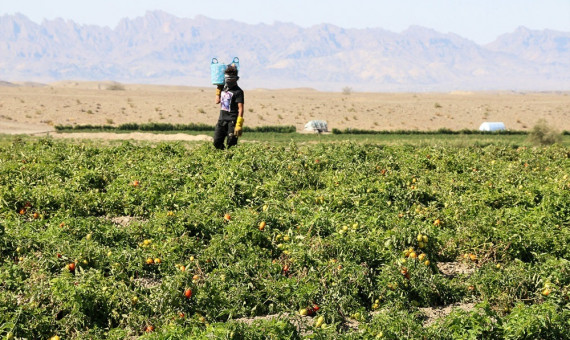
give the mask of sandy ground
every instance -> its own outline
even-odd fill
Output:
[[[570,93],[461,92],[441,93],[339,93],[321,92],[309,89],[272,90],[253,89],[245,91],[245,125],[253,126],[276,125],[294,125],[300,132],[308,121],[315,119],[328,121],[329,129],[355,128],[379,130],[398,130],[477,129],[483,121],[503,121],[509,130],[530,130],[539,119],[544,119],[559,130],[570,130]],[[115,125],[134,122],[141,123],[155,122],[168,123],[200,123],[215,125],[220,109],[214,103],[214,87],[206,88],[144,85],[121,85],[113,87],[112,82],[82,82],[66,81],[39,86],[30,83],[17,86],[0,86],[0,134],[39,134],[48,132],[55,137],[61,135],[53,132],[54,125],[74,125],[78,124]],[[168,139],[194,139],[207,140],[210,136],[165,135],[152,137],[147,134],[135,133],[118,137],[114,134],[101,134],[99,138]]]

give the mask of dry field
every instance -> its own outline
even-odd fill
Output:
[[[313,119],[326,120],[331,128],[352,128],[382,130],[398,130],[477,129],[483,121],[502,121],[511,130],[529,130],[541,117],[560,130],[570,130],[570,93],[461,92],[441,93],[339,93],[321,92],[309,89],[270,90],[253,89],[246,91],[245,124],[251,126],[276,125],[295,125],[298,131],[303,130],[304,124]],[[72,125],[79,124],[114,125],[132,122],[196,123],[215,124],[220,109],[214,103],[214,88],[206,88],[142,85],[123,85],[107,82],[80,82],[66,81],[40,86],[21,84],[17,87],[0,85],[0,133],[39,133],[52,130],[54,125]]]

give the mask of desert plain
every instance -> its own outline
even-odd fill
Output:
[[[503,122],[509,130],[529,131],[541,118],[559,131],[570,131],[570,92],[519,92],[505,91],[483,92],[456,91],[444,93],[386,93],[354,92],[347,89],[337,92],[322,92],[311,89],[245,89],[245,124],[252,127],[271,125],[293,125],[300,133],[309,120],[325,120],[330,130],[351,128],[377,130],[437,130],[443,128],[454,130],[470,129],[477,130],[482,122]],[[69,134],[54,132],[54,125],[119,125],[125,123],[147,123],[151,122],[179,124],[199,123],[215,125],[219,112],[219,106],[214,103],[214,87],[199,87],[121,84],[113,82],[90,82],[64,81],[46,84],[20,83],[0,83],[0,134],[49,134],[58,138]],[[178,134],[163,139],[197,138]],[[144,134],[139,133],[127,138],[145,139]]]

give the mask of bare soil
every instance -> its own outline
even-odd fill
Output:
[[[503,121],[507,128],[513,130],[530,130],[539,119],[545,119],[548,124],[560,130],[570,130],[570,93],[465,92],[437,93],[354,93],[348,94],[316,91],[311,89],[287,89],[281,90],[245,89],[245,124],[252,127],[271,125],[294,125],[300,132],[309,120],[326,120],[329,128],[351,128],[381,130],[434,130],[445,128],[454,130],[477,129],[483,121]],[[66,81],[40,86],[31,86],[24,84],[16,87],[0,86],[0,134],[48,134],[55,137],[63,137],[54,131],[54,125],[117,125],[125,123],[165,123],[180,124],[199,123],[214,125],[218,118],[219,106],[214,103],[215,88],[142,85],[119,85],[109,82],[82,82]],[[99,138],[110,138],[157,140],[174,139],[209,140],[210,136],[190,136],[183,134],[176,135],[136,133],[132,134],[97,134]],[[93,137],[93,135],[62,134],[74,138]]]
[[[453,277],[459,275],[464,275],[468,276],[475,272],[477,268],[472,265],[466,263],[458,262],[441,262],[437,263],[437,267],[442,274],[449,277]]]
[[[476,305],[473,303],[458,303],[450,305],[438,307],[433,307],[419,308],[426,316],[427,318],[424,323],[424,327],[429,326],[435,322],[439,319],[448,315],[455,309],[459,309],[468,312],[472,311]]]

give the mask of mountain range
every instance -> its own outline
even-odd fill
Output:
[[[235,55],[240,58],[240,83],[245,88],[269,88],[312,87],[320,90],[335,91],[348,88],[359,91],[433,91],[478,90],[561,91],[570,90],[570,33],[550,30],[536,30],[520,27],[513,32],[499,36],[493,43],[482,45],[452,33],[441,33],[425,27],[413,26],[398,34],[379,28],[347,29],[328,24],[317,25],[306,28],[290,23],[258,24],[254,25],[232,20],[216,20],[201,16],[182,18],[160,11],[149,11],[142,17],[121,20],[115,28],[79,24],[64,19],[44,20],[40,25],[20,14],[0,16],[0,81],[22,81],[47,82],[61,80],[112,80],[120,82],[208,86],[210,78],[210,64],[212,56],[229,63]]]

